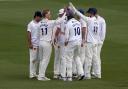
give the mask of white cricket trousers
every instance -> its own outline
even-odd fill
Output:
[[[65,55],[66,59],[67,73],[67,77],[72,77],[72,61],[75,60],[76,66],[78,73],[78,75],[83,75],[84,73],[83,74],[83,69],[82,64],[80,58],[80,49],[81,45],[78,45],[74,43],[69,43],[66,48],[66,57]],[[74,58],[74,59],[73,60],[73,58]]]
[[[60,70],[61,60],[60,54],[61,56],[60,51],[61,48],[57,46],[54,46],[54,53],[55,51],[54,55],[55,53],[54,62],[54,75],[59,75],[60,74]]]
[[[74,59],[72,62],[72,73],[74,74],[78,74],[75,61]],[[72,58],[75,59],[75,57]]]
[[[85,53],[86,47],[84,46],[82,47],[80,47],[80,58],[83,69],[84,69],[85,57]],[[72,66],[73,70],[73,74],[77,74],[78,72],[76,66],[75,58],[76,60],[75,56],[73,62]]]
[[[85,44],[84,46],[80,48],[80,57],[83,68],[84,67],[85,59],[85,53],[86,49]]]
[[[46,70],[49,63],[52,49],[52,46],[50,42],[48,41],[40,41],[39,46],[39,54],[40,60],[39,69],[39,73],[38,77],[45,77]]]
[[[95,62],[92,67],[92,74],[101,78],[101,55],[100,57],[101,51],[103,44],[97,44],[97,53],[98,61],[97,59],[98,66],[97,68]]]
[[[38,57],[38,48],[36,47],[37,48],[29,49],[30,59],[30,63],[29,67],[30,73],[30,77],[33,76],[37,75],[36,71],[37,73],[37,70],[38,60],[39,62]]]
[[[84,69],[85,77],[91,77],[91,70],[94,70],[94,73],[99,74],[99,70],[96,69],[99,69],[99,63],[97,55],[97,45],[92,43],[88,43],[86,44],[87,48],[85,58],[85,67],[84,65],[85,68]],[[91,69],[93,64],[93,67],[94,65],[93,69]]]
[[[65,46],[60,46],[60,61],[61,59],[60,63],[61,61],[60,69],[60,73],[62,78],[66,78],[66,69],[67,71],[66,62],[66,50],[65,52],[66,48]]]

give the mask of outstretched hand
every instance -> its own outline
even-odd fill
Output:
[[[69,6],[73,6],[72,2],[69,2]]]

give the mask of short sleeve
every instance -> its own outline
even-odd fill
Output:
[[[82,19],[80,21],[82,27],[87,27],[87,23]]]
[[[27,31],[31,32],[31,28],[32,28],[30,23],[29,25],[28,23],[27,30]]]

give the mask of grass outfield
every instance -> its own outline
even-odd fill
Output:
[[[83,81],[64,82],[62,81],[54,80],[46,82],[43,82],[35,80],[30,80],[28,77],[28,68],[29,60],[26,37],[26,27],[27,23],[31,20],[33,16],[32,16],[35,10],[40,10],[44,8],[49,8],[51,9],[54,16],[53,17],[54,19],[59,8],[61,8],[70,0],[0,0],[0,89],[128,89],[128,10],[128,0],[72,0],[75,6],[85,8],[93,6],[98,8],[101,15],[106,19],[107,25],[107,35],[105,43],[102,52],[102,75],[103,75],[101,80],[95,80],[95,79]],[[47,75],[52,78],[53,72],[53,54],[47,71]]]

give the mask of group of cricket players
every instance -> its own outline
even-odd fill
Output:
[[[100,57],[101,49],[103,45],[105,39],[106,29],[106,24],[104,18],[99,15],[96,8],[89,8],[86,12],[86,16],[83,9],[79,9],[77,10],[71,2],[70,2],[68,6],[64,8],[59,10],[58,16],[56,20],[51,20],[51,13],[49,9],[46,9],[41,12],[40,11],[36,11],[34,15],[34,19],[29,23],[27,29],[28,41],[30,57],[30,71],[29,78],[37,78],[37,80],[43,81],[47,81],[51,80],[50,78],[46,77],[46,72],[48,65],[49,64],[53,46],[54,48],[54,73],[53,78],[60,80],[67,81],[71,81],[74,79],[81,80],[85,80],[94,78],[97,79],[101,79],[101,59]]]

